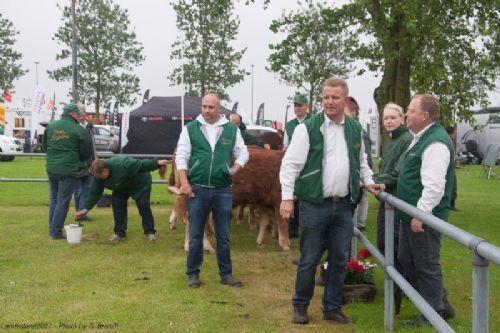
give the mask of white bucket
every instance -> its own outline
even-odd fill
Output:
[[[83,231],[83,226],[81,226],[77,224],[70,224],[65,226],[67,242],[70,244],[77,244],[81,243]]]

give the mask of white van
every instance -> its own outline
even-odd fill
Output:
[[[22,152],[23,148],[22,144],[18,139],[4,135],[0,135],[0,151],[2,154],[11,153],[17,153]],[[13,161],[15,158],[15,156],[3,155],[0,156],[0,161]]]
[[[95,146],[97,151],[111,151],[115,153],[119,151],[119,136],[120,128],[115,126],[105,125],[94,125],[93,130]]]

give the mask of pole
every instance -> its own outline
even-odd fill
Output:
[[[38,76],[38,66],[40,62],[39,61],[35,61],[36,69],[36,85],[37,87],[39,83]]]
[[[251,124],[254,124],[253,110],[254,110],[253,100],[254,88],[254,66],[252,63],[251,68]]]
[[[184,33],[182,33],[182,37],[181,56],[181,85],[182,89],[181,102],[181,131],[184,127],[184,119],[185,111],[184,107],[185,97],[184,74],[184,50],[185,42]]]
[[[78,102],[77,79],[78,72],[77,69],[77,35],[75,5],[76,0],[71,0],[71,4],[72,26],[72,88],[73,102],[76,103]]]

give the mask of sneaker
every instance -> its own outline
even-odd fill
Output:
[[[327,320],[333,321],[342,324],[349,324],[353,322],[351,318],[345,315],[340,308],[338,309],[327,312],[325,312],[323,317],[326,321]]]
[[[156,235],[154,234],[147,234],[146,236],[149,241],[156,241],[157,239]]]
[[[199,279],[199,275],[196,274],[188,276],[188,287],[191,288],[199,288],[201,284]]]
[[[121,241],[126,240],[126,236],[119,236],[118,234],[114,234],[109,237],[109,241],[113,242],[117,241]]]
[[[447,297],[445,295],[444,300],[444,309],[437,312],[441,315],[440,316],[445,320],[448,320],[454,318],[456,314],[456,312],[455,310],[448,301]]]
[[[300,304],[294,305],[294,310],[292,322],[296,324],[306,324],[310,321],[309,320],[307,313],[307,305]]]
[[[236,279],[231,275],[229,275],[222,277],[220,281],[222,283],[220,284],[228,285],[232,287],[242,287],[242,282]]]

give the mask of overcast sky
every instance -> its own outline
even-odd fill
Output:
[[[29,69],[29,73],[14,82],[15,86],[14,98],[32,98],[36,80],[36,67],[35,62],[39,62],[38,69],[38,80],[49,96],[56,92],[56,102],[68,101],[67,93],[71,83],[59,83],[49,78],[46,71],[58,68],[62,64],[55,61],[55,55],[63,48],[51,39],[61,24],[61,11],[57,8],[56,3],[70,3],[70,0],[0,0],[2,15],[12,21],[19,34],[14,48],[23,54],[22,62],[24,69]],[[299,8],[295,0],[274,0],[265,11],[260,0],[254,5],[244,5],[245,0],[241,0],[235,4],[235,13],[240,19],[240,30],[234,45],[237,50],[248,47],[242,59],[241,66],[250,72],[252,63],[254,66],[254,88],[253,93],[254,119],[259,104],[265,102],[266,119],[283,121],[288,98],[295,93],[293,88],[279,82],[278,76],[265,70],[269,53],[268,44],[279,42],[283,36],[273,34],[268,28],[272,20],[281,16],[284,9],[288,11]],[[169,0],[114,0],[120,7],[128,10],[131,24],[144,48],[145,62],[135,70],[140,79],[141,93],[135,106],[123,107],[124,111],[138,106],[144,91],[149,88],[152,96],[168,96],[181,95],[182,88],[170,85],[167,76],[178,63],[170,61],[171,46],[178,33],[175,23],[176,17]],[[355,97],[363,108],[376,108],[371,94],[379,81],[371,73],[360,77],[349,79],[351,95]],[[228,90],[232,102],[225,105],[230,108],[237,100],[240,104],[240,111],[244,110],[249,118],[252,101],[251,77],[247,76],[245,80]],[[327,1],[338,4],[345,1]]]

